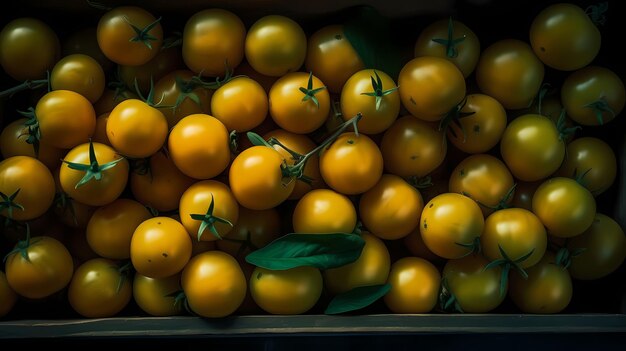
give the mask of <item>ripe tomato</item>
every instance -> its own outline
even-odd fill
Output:
[[[439,271],[429,262],[423,259],[416,257],[406,257],[397,261],[392,265],[387,282],[391,285],[391,289],[383,298],[386,305],[393,313],[428,313],[434,308],[437,302],[441,279]]]
[[[35,109],[35,113],[41,135],[41,142],[62,149],[69,149],[83,143],[87,142],[94,132],[96,123],[96,115],[90,101],[81,95],[75,92],[67,90],[55,90],[46,94],[38,101]]]
[[[192,72],[185,70],[176,70],[167,74],[160,79],[154,87],[154,94],[157,105],[155,105],[163,114],[167,121],[168,129],[170,129],[183,118],[191,114],[210,113],[211,97],[214,91],[195,85],[190,81],[194,76]]]
[[[60,54],[60,45],[58,37],[52,29],[45,23],[39,20],[32,18],[23,17],[15,19],[6,24],[0,33],[0,64],[6,73],[14,79],[20,81],[38,79],[44,79],[47,71],[51,70],[58,59]]]
[[[130,244],[130,256],[133,265],[138,273],[153,278],[161,278],[173,275],[181,271],[190,259],[192,246],[191,240],[184,227],[180,222],[168,217],[155,217],[146,220],[139,225],[134,232]]]
[[[567,145],[566,158],[556,174],[564,177],[577,178],[582,176],[581,180],[581,184],[591,192],[595,196],[599,195],[609,188],[615,180],[617,173],[617,161],[612,148],[605,142],[597,138],[586,137],[577,139]]]
[[[213,241],[218,239],[222,236],[228,234],[233,227],[237,222],[239,214],[239,206],[229,187],[222,183],[214,180],[204,180],[196,183],[190,186],[182,195],[180,201],[179,210],[181,222],[193,240]],[[209,215],[202,220],[192,218],[193,215]],[[199,231],[203,222],[207,225],[201,233]],[[219,219],[230,222],[230,224],[220,221]]]
[[[67,153],[64,159],[64,164],[60,167],[59,177],[62,190],[72,198],[87,205],[98,206],[109,204],[119,197],[124,190],[128,179],[129,166],[128,161],[116,153],[114,149],[103,144],[93,143],[94,156],[100,166],[114,162],[115,164],[112,168],[97,171],[101,176],[99,180],[97,176],[90,178],[85,184],[83,181],[88,174],[84,171],[70,168],[68,163],[84,165],[92,165],[94,160],[90,156],[90,144],[83,144],[75,147]]]
[[[40,299],[51,295],[61,290],[70,282],[73,272],[73,264],[71,255],[63,244],[56,239],[46,236],[41,236],[25,241],[20,241],[16,246],[17,251],[8,255],[5,262],[6,278],[11,289],[21,296],[31,299]]]
[[[347,38],[345,37],[342,25],[328,25],[320,29],[311,35],[308,40],[308,46],[304,63],[306,71],[310,71],[324,82],[331,93],[340,93],[343,86],[350,76],[359,71],[365,68],[361,59]]]
[[[192,311],[203,317],[214,318],[224,317],[233,313],[242,303],[246,295],[246,279],[242,270],[238,263],[232,256],[220,251],[209,251],[193,257],[186,266],[182,273],[181,284],[186,296],[188,304]]]
[[[61,149],[45,144],[39,144],[38,157],[35,157],[35,149],[33,144],[28,143],[29,135],[29,128],[25,125],[26,119],[20,118],[6,125],[0,134],[0,151],[4,159],[15,156],[27,156],[36,158],[51,170],[56,169],[60,163],[60,160],[65,152]]]
[[[264,210],[275,207],[283,202],[291,195],[296,183],[295,179],[286,179],[283,177],[282,168],[286,161],[284,157],[274,149],[264,146],[254,146],[245,150],[235,157],[231,165],[229,172],[229,183],[232,191],[239,204],[250,209],[257,210]]]
[[[229,11],[221,9],[208,9],[198,12],[189,18],[185,26],[183,34],[182,54],[185,63],[189,69],[204,76],[224,76],[227,68],[235,68],[240,64],[244,56],[244,42],[246,35],[246,30],[244,24],[238,16]]]
[[[0,215],[15,220],[30,220],[38,217],[42,215],[49,209],[53,202],[55,191],[54,179],[49,169],[41,162],[31,157],[25,156],[16,156],[5,159],[0,163],[0,193],[2,197],[0,200]]]
[[[373,234],[382,239],[389,240],[396,240],[404,237],[414,230],[418,226],[420,215],[424,206],[423,200],[419,191],[401,178],[397,176],[389,174],[384,174],[376,185],[361,196],[359,204],[359,213],[365,227]]]
[[[515,272],[511,275],[509,295],[517,307],[524,313],[536,313],[541,314],[558,313],[567,307],[572,297],[572,285],[571,278],[567,270],[562,266],[555,264],[555,255],[548,251],[541,261],[527,271],[529,277],[525,280],[521,275]]]
[[[320,155],[320,172],[324,180],[332,189],[343,194],[350,195],[360,194],[372,188],[381,178],[383,171],[383,158],[381,152],[376,144],[370,138],[363,134],[356,135],[354,132],[347,132],[342,134],[328,147],[324,149]]]
[[[152,14],[141,8],[133,6],[119,6],[107,12],[100,18],[97,28],[97,39],[99,46],[106,57],[117,64],[124,65],[136,66],[144,64],[153,58],[160,50],[163,40],[163,31],[160,23],[160,19],[157,20]]]
[[[383,136],[381,144],[381,150],[383,157],[385,170],[393,174],[403,177],[415,176],[419,178],[426,176],[437,168],[444,161],[447,151],[447,144],[444,134],[433,125],[417,119],[412,116],[405,116],[400,118],[387,130]]]
[[[614,119],[623,110],[626,100],[626,92],[624,84],[620,77],[614,72],[606,68],[597,66],[589,66],[570,74],[565,80],[561,88],[561,99],[568,116],[573,120],[580,124],[590,126],[597,125],[601,125]]]
[[[480,237],[484,226],[484,219],[479,207],[473,200],[463,195],[454,193],[445,193],[437,196],[427,203],[420,218],[420,230],[423,241],[432,252],[443,258],[452,259],[463,257],[474,249],[471,245]]]
[[[105,86],[105,77],[103,69],[95,59],[89,56],[82,54],[72,54],[65,57],[58,61],[52,70],[50,76],[50,83],[52,90],[68,90],[76,92],[88,99],[91,103],[95,103],[102,96]]]
[[[467,153],[484,153],[492,149],[500,140],[507,124],[507,117],[506,112],[501,104],[495,99],[487,95],[481,94],[471,94],[466,97],[465,104],[459,112],[472,114],[458,119],[458,123],[449,123],[447,133],[448,140],[460,150]]]
[[[416,58],[405,64],[399,75],[398,82],[400,97],[403,105],[413,116],[426,121],[438,121],[460,103],[466,95],[466,88],[464,76],[454,64],[443,58],[425,56]]]
[[[533,197],[532,204],[533,211],[545,226],[549,234],[557,237],[566,238],[576,236],[582,233],[592,225],[596,211],[596,205],[595,200],[590,192],[585,188],[574,180],[569,178],[557,177],[548,180],[541,184],[537,189]]]
[[[117,199],[117,200],[96,210],[91,217],[87,225],[86,232],[86,238],[88,243],[92,250],[102,257],[112,259],[125,259],[130,258],[130,247],[131,239],[136,228],[143,222],[151,217],[150,212],[142,205],[136,201],[128,199]]]
[[[626,238],[623,231],[617,222],[611,218],[603,214],[597,213],[591,226],[583,233],[567,241],[567,248],[572,252],[578,249],[584,249],[584,251],[578,255],[572,257],[572,263],[568,270],[575,279],[586,280],[598,279],[606,276],[618,269],[624,261],[626,257]]]
[[[102,258],[95,258],[84,263],[77,268],[68,289],[68,297],[70,304],[74,310],[83,316],[89,318],[100,318],[111,317],[121,312],[130,301],[132,296],[132,283],[126,272],[121,271],[117,264],[113,261]]]
[[[528,210],[517,208],[501,209],[493,213],[486,218],[484,230],[481,237],[481,244],[484,256],[489,260],[495,260],[504,258],[501,254],[500,247],[511,260],[517,260],[532,252],[528,258],[517,264],[522,268],[530,267],[536,264],[544,255],[547,245],[547,237],[545,228],[537,216]]]
[[[494,309],[500,305],[506,296],[500,292],[501,268],[485,269],[489,262],[480,255],[470,255],[463,258],[454,260],[449,260],[445,265],[442,275],[447,282],[447,286],[455,298],[464,313],[486,313]]]
[[[298,202],[294,210],[292,218],[293,228],[296,233],[317,233],[321,234],[332,233],[352,233],[357,223],[357,215],[354,206],[348,197],[329,189],[316,189],[305,194]]]
[[[305,135],[292,133],[281,129],[276,129],[263,135],[264,140],[270,140],[270,138],[274,138],[287,148],[301,155],[304,155],[311,151],[317,146],[310,138]],[[323,181],[319,169],[319,156],[313,155],[306,164],[303,171],[304,176],[309,179],[310,184],[301,179],[297,180],[293,191],[288,199],[300,199],[303,195],[312,190],[323,186]],[[277,144],[273,146],[283,157],[286,161],[288,165],[293,165],[297,160],[284,148]]]
[[[305,313],[313,307],[321,296],[323,282],[322,275],[317,268],[306,266],[299,267],[285,270],[270,270],[259,267],[255,268],[252,274],[249,282],[249,286],[252,297],[258,306],[268,313],[286,315],[292,315]]]
[[[543,179],[554,173],[561,165],[565,156],[565,144],[563,138],[553,122],[545,116],[534,114],[527,114],[517,118],[510,123],[504,131],[500,145],[500,151],[504,161],[515,178],[529,182]]]
[[[559,3],[544,8],[534,19],[530,27],[530,42],[534,52],[546,65],[559,70],[570,71],[582,68],[592,62],[600,50],[601,34],[586,12],[577,5],[564,3]]]
[[[451,173],[449,181],[449,191],[466,195],[476,201],[479,205],[484,215],[486,216],[493,212],[500,205],[508,204],[513,198],[513,194],[509,192],[513,189],[514,183],[513,177],[504,163],[495,157],[485,154],[476,154],[468,157],[461,161]]]
[[[265,210],[251,210],[241,206],[239,208],[239,216],[235,225],[222,239],[215,242],[218,249],[227,253],[239,260],[244,258],[249,253],[265,246],[281,235],[281,219],[277,210],[273,208]]]
[[[111,144],[119,153],[132,158],[143,158],[151,156],[159,150],[165,142],[168,132],[168,123],[164,115],[157,109],[140,100],[134,99],[129,99],[118,104],[110,113],[106,125],[107,135]]]
[[[307,39],[305,33],[298,23],[286,17],[277,15],[269,15],[258,20],[250,27],[245,40],[245,56],[249,64],[257,71],[262,74],[269,76],[283,76],[290,72],[297,71],[302,65],[305,59],[307,46]]]
[[[303,134],[309,133],[317,129],[323,125],[327,118],[330,110],[330,100],[329,95],[322,82],[317,77],[301,72],[293,72],[285,75],[278,79],[272,86],[269,93],[269,111],[272,118],[281,128],[294,133]]]
[[[0,318],[5,316],[10,312],[17,301],[18,296],[9,285],[6,276],[4,272],[0,271],[0,301],[2,301],[0,304]]]
[[[146,167],[134,170],[130,174],[130,188],[134,197],[141,203],[163,212],[172,211],[178,208],[181,196],[195,181],[195,180],[183,174],[175,165],[170,157],[164,152],[157,152],[148,159]]]
[[[486,94],[495,98],[507,109],[521,109],[529,106],[539,91],[544,75],[544,66],[527,43],[513,39],[499,40],[485,49],[482,53],[476,68],[476,80],[481,91]]]
[[[113,64],[102,52],[97,41],[97,27],[87,27],[73,32],[67,37],[65,39],[62,45],[62,52],[63,56],[75,54],[81,54],[89,56],[97,61],[104,71],[109,71],[113,68]]]
[[[172,294],[182,290],[180,282],[180,274],[176,274],[168,277],[157,279],[148,277],[137,273],[134,278],[132,290],[134,299],[138,306],[145,312],[152,316],[162,317],[178,315],[182,313],[183,301],[177,302]]]
[[[224,124],[229,131],[246,132],[260,125],[266,118],[268,111],[268,98],[266,92],[260,84],[248,77],[239,77],[230,81],[223,85],[214,92],[210,102],[212,114]]]
[[[170,131],[168,142],[168,149],[172,160],[178,169],[187,176],[198,179],[208,179],[216,176],[225,170],[230,161],[229,134],[223,123],[211,116],[202,114],[195,114],[182,118]]]
[[[377,134],[383,132],[391,126],[398,116],[400,109],[400,98],[397,90],[398,88],[392,78],[384,72],[377,70],[368,69],[359,71],[351,76],[345,83],[341,92],[340,105],[341,103],[342,118],[346,121],[355,116],[360,112],[363,118],[358,122],[358,130],[363,133],[370,134]]]
[[[135,93],[137,89],[144,95],[148,95],[152,85],[157,82],[166,75],[178,69],[183,69],[184,65],[182,61],[180,47],[171,47],[159,50],[156,54],[156,56],[144,64],[138,66],[118,65],[118,72],[119,78],[124,85]]]
[[[361,236],[365,240],[365,245],[359,258],[354,262],[337,268],[329,269],[324,272],[324,285],[331,294],[341,294],[358,287],[386,284],[390,270],[390,255],[383,241],[369,233],[362,233]]]
[[[462,22],[450,20],[439,20],[429,25],[422,30],[415,44],[414,52],[415,57],[430,56],[443,58],[454,64],[462,73],[466,79],[473,71],[478,61],[480,53],[480,43],[478,38],[475,33]]]

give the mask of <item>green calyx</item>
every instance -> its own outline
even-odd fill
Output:
[[[160,17],[142,29],[143,28],[139,28],[133,24],[125,17],[124,18],[125,20],[131,27],[135,32],[135,36],[129,39],[129,42],[138,42],[142,43],[152,51],[152,42],[158,40],[158,38],[148,33],[157,26],[161,22],[162,17]]]
[[[540,88],[539,91],[527,107],[529,108],[533,106],[536,102],[536,110],[538,114],[543,115],[542,110],[543,101],[552,88],[551,84],[547,83],[543,83]]]
[[[190,217],[195,220],[201,221],[197,235],[198,242],[199,242],[204,231],[208,228],[211,233],[218,239],[222,239],[215,226],[215,222],[223,223],[233,227],[233,223],[226,219],[213,215],[214,209],[214,197],[211,193],[211,201],[208,208],[207,212],[204,214],[191,214]]]
[[[458,258],[463,258],[473,254],[479,254],[482,250],[479,236],[478,236],[473,239],[471,243],[461,243],[455,242],[455,244],[464,248],[468,249],[468,252]]]
[[[571,266],[572,262],[572,258],[576,257],[580,255],[587,250],[584,248],[578,248],[571,251],[565,247],[561,247],[556,254],[555,260],[555,264],[564,268],[567,269]]]
[[[609,7],[609,2],[602,2],[595,5],[592,5],[586,8],[585,12],[596,26],[603,25],[606,23],[606,13]]]
[[[375,77],[370,76],[373,90],[372,92],[365,92],[360,94],[375,97],[375,106],[376,110],[379,110],[384,96],[388,95],[399,89],[397,86],[390,89],[384,90],[383,84],[381,79],[375,69],[374,71]]]
[[[24,260],[30,263],[30,259],[28,253],[28,248],[34,243],[41,238],[36,238],[31,240],[30,228],[28,224],[29,223],[25,223],[26,231],[26,236],[24,240],[19,240],[15,247],[15,248],[5,255],[2,262],[6,262],[7,259],[14,254],[19,253]]]
[[[309,77],[306,88],[302,87],[298,88],[304,95],[304,96],[301,101],[304,102],[310,100],[315,104],[318,109],[319,107],[319,102],[315,94],[327,88],[324,86],[317,88],[313,89],[313,77],[312,72],[310,72]]]
[[[120,275],[117,286],[116,293],[120,292],[125,282],[130,279],[131,276],[134,271],[134,268],[131,261],[127,260],[128,261],[122,261],[118,266],[114,266],[114,267]]]
[[[434,185],[432,181],[432,177],[428,175],[423,177],[411,176],[406,179],[406,180],[410,185],[419,190],[421,189],[425,189]]]
[[[495,206],[487,205],[473,198],[472,195],[467,192],[462,192],[463,195],[473,199],[479,206],[495,211],[497,211],[508,208],[510,207],[509,203],[513,196],[518,183],[514,183],[506,192]]]
[[[101,165],[98,163],[92,141],[90,139],[89,146],[89,165],[71,162],[63,160],[63,163],[67,164],[70,169],[77,170],[85,173],[81,180],[75,185],[75,190],[92,180],[98,181],[102,180],[103,172],[116,166],[120,162],[125,159],[123,157],[105,164]]]
[[[602,126],[604,123],[604,114],[607,113],[613,118],[615,117],[615,113],[613,109],[609,105],[607,101],[603,98],[602,98],[583,106],[587,108],[591,108],[598,122],[598,124]]]
[[[454,130],[449,128],[452,123],[455,123],[461,131],[463,135],[463,142],[465,142],[467,133],[462,123],[460,123],[460,119],[471,116],[476,113],[474,111],[470,112],[461,112],[467,102],[467,96],[462,101],[450,110],[440,121],[439,125],[438,130],[443,132],[443,142],[445,142],[445,132],[450,131],[453,137],[458,138],[457,134]]]
[[[449,58],[456,58],[458,55],[458,51],[457,46],[465,40],[466,34],[458,38],[454,38],[453,34],[454,30],[454,24],[452,18],[453,17],[449,17],[448,26],[448,34],[446,39],[436,38],[432,39],[433,42],[443,45],[446,49],[446,56]]]
[[[27,118],[23,125],[28,129],[23,135],[27,135],[26,142],[33,146],[35,157],[39,157],[39,150],[40,146],[41,132],[39,127],[39,123],[35,113],[35,108],[31,107],[26,111],[17,111],[18,113]]]
[[[525,279],[529,278],[527,272],[522,268],[520,264],[528,259],[534,253],[534,249],[522,256],[516,259],[510,259],[504,249],[499,245],[498,246],[502,259],[497,259],[491,262],[485,266],[483,270],[491,269],[497,267],[501,267],[500,291],[500,295],[503,296],[506,292],[508,284],[509,273],[511,269],[514,269]]]
[[[579,126],[571,127],[567,127],[566,120],[566,114],[565,109],[562,109],[556,124],[556,127],[559,134],[559,141],[560,139],[563,143],[564,142],[578,130],[583,128]]]
[[[247,250],[251,251],[255,251],[259,249],[259,247],[255,245],[252,241],[252,233],[249,231],[247,231],[245,239],[237,239],[225,237],[221,240],[232,242],[239,244],[239,247],[236,253],[235,257],[239,258]]]
[[[441,287],[438,300],[439,302],[439,309],[444,312],[454,313],[456,312],[460,313],[464,313],[464,312],[458,301],[458,300],[454,293],[450,289],[448,281],[446,277],[444,277],[441,282]]]
[[[11,220],[13,219],[13,213],[14,209],[17,209],[23,211],[24,207],[20,204],[14,201],[18,195],[21,189],[19,187],[16,191],[9,195],[7,195],[0,191],[0,212],[6,209],[7,213],[7,218]]]

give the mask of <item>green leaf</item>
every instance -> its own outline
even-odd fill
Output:
[[[246,256],[246,261],[251,264],[271,270],[284,270],[304,266],[312,266],[323,270],[342,266],[354,262],[360,257],[365,242],[359,235],[342,233],[324,234],[307,234],[291,233],[277,239],[268,245]]]
[[[386,284],[382,285],[364,286],[355,288],[345,293],[336,296],[329,304],[324,314],[338,314],[361,309],[370,305],[388,293],[391,288],[391,284]]]
[[[266,140],[256,133],[252,132],[247,132],[246,134],[250,142],[255,146],[266,146],[272,148],[273,148],[273,146],[269,144]]]

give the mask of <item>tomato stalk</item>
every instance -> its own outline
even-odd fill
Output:
[[[35,90],[43,87],[48,86],[48,79],[42,79],[38,80],[27,80],[18,85],[0,92],[0,98],[10,97],[16,93],[19,92],[30,89],[31,90]]]
[[[38,238],[31,240],[30,228],[28,224],[29,223],[25,223],[26,229],[26,239],[18,241],[14,249],[12,250],[4,256],[3,261],[4,263],[11,256],[16,253],[20,254],[24,260],[30,262],[30,259],[28,255],[28,250],[29,246],[38,240]]]
[[[115,267],[118,272],[120,276],[116,290],[116,293],[119,293],[124,284],[125,281],[131,277],[129,276],[133,273],[134,269],[131,261],[127,260],[119,264],[119,266]]]
[[[504,249],[499,244],[498,246],[502,259],[497,259],[487,264],[482,271],[496,267],[501,267],[500,292],[501,297],[506,293],[508,282],[509,274],[511,269],[515,269],[524,279],[528,279],[528,273],[519,265],[523,262],[529,258],[534,253],[534,249],[522,256],[516,259],[510,259]]]
[[[215,226],[215,222],[223,223],[228,225],[232,228],[234,226],[233,223],[226,219],[213,215],[214,209],[214,197],[211,193],[211,201],[208,208],[207,212],[204,214],[190,214],[190,217],[195,220],[201,221],[198,231],[197,236],[199,242],[204,231],[208,228],[210,231],[216,238],[221,240],[222,238],[219,234]]]
[[[319,107],[319,102],[315,94],[327,88],[324,86],[317,88],[313,89],[313,79],[312,72],[310,72],[309,77],[306,88],[302,87],[298,88],[304,95],[304,96],[301,101],[304,102],[310,100],[315,104],[318,109]]]
[[[499,201],[497,205],[493,206],[487,205],[473,198],[469,193],[463,191],[463,195],[473,199],[479,206],[496,211],[504,209],[510,208],[509,202],[512,198],[518,183],[514,183],[507,191],[502,197]]]
[[[475,237],[471,243],[461,243],[455,242],[456,246],[457,245],[470,250],[465,254],[458,258],[463,258],[473,254],[479,254],[482,250],[480,241],[480,237]]]
[[[155,27],[159,24],[162,19],[162,17],[157,18],[157,19],[143,28],[139,28],[130,22],[126,16],[124,19],[131,27],[135,32],[137,34],[128,41],[133,42],[138,42],[142,43],[152,51],[152,41],[156,41],[159,39],[149,33]]]
[[[467,100],[466,96],[462,101],[450,110],[440,121],[438,128],[439,131],[443,132],[443,143],[447,139],[445,138],[446,134],[445,132],[449,129],[450,124],[455,123],[461,129],[463,136],[463,142],[467,141],[466,140],[466,132],[464,126],[459,122],[461,118],[467,117],[472,115],[476,112],[460,112],[465,107]],[[450,130],[454,137],[458,137],[453,130]]]
[[[572,262],[572,258],[578,256],[587,250],[584,248],[578,248],[574,250],[570,251],[565,247],[561,247],[556,253],[555,264],[559,265],[566,269],[570,267]]]
[[[608,2],[603,2],[596,5],[592,5],[586,8],[585,13],[589,16],[591,20],[596,26],[603,25],[606,23],[606,13],[608,10],[609,5]]]
[[[447,38],[445,39],[435,38],[431,40],[434,42],[443,45],[446,49],[446,56],[449,58],[456,58],[458,55],[458,50],[456,46],[464,41],[467,35],[463,35],[462,37],[456,38],[453,37],[454,27],[452,17],[449,17]]]
[[[19,188],[9,196],[0,191],[0,212],[6,209],[7,213],[7,219],[13,219],[13,209],[25,210],[23,206],[15,201],[15,199],[20,192],[21,188]]]
[[[390,89],[384,90],[383,84],[381,79],[374,69],[375,77],[370,76],[373,90],[373,92],[364,92],[360,94],[363,95],[375,97],[375,107],[378,112],[379,109],[382,102],[383,97],[390,94],[399,89],[397,86]]]
[[[69,168],[83,172],[85,172],[85,174],[81,180],[75,185],[75,189],[76,189],[94,179],[97,181],[102,180],[103,172],[116,166],[120,161],[125,159],[122,157],[116,160],[107,163],[102,165],[99,164],[96,157],[94,148],[93,143],[90,138],[89,145],[89,165],[71,162],[64,160],[62,162],[68,165]]]
[[[566,114],[565,109],[562,109],[559,117],[556,124],[557,131],[559,132],[559,141],[560,139],[563,143],[564,142],[578,130],[583,128],[579,126],[571,127],[567,127],[566,124]]]
[[[593,112],[600,126],[604,125],[604,113],[608,113],[613,118],[615,117],[615,113],[613,109],[612,109],[604,98],[601,98],[597,100],[588,104],[584,105],[584,107],[592,109]]]

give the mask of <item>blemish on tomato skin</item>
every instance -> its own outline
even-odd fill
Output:
[[[168,257],[168,254],[164,252],[163,254],[162,252],[162,256],[166,258]]]
[[[429,206],[429,208],[432,208],[434,205],[432,202]]]

